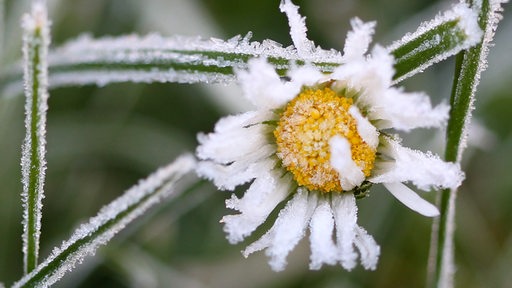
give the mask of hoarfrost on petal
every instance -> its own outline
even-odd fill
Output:
[[[380,129],[391,128],[404,131],[409,131],[416,128],[422,128],[441,127],[445,125],[447,121],[450,108],[448,104],[442,103],[435,107],[432,107],[429,97],[423,93],[407,93],[395,88],[389,88],[384,95],[380,95],[379,104],[372,112],[372,118],[378,120],[382,120],[383,125],[379,127]]]
[[[310,223],[310,234],[311,256],[310,269],[317,270],[321,268],[323,264],[334,265],[337,263],[338,258],[336,254],[337,248],[333,240],[334,228],[334,222],[333,213],[329,203],[325,198],[321,198],[318,205],[313,214]]]
[[[196,172],[199,176],[204,177],[212,181],[217,188],[224,190],[234,190],[235,187],[241,185],[261,176],[275,166],[275,160],[267,159],[257,161],[254,159],[248,159],[244,161],[238,161],[229,165],[218,164],[210,161],[201,161],[196,168]]]
[[[282,201],[289,195],[292,181],[291,176],[285,176],[281,179],[277,171],[271,171],[266,176],[256,178],[244,195],[241,199],[237,198],[234,194],[230,199],[226,200],[226,207],[232,209],[240,211],[240,214],[223,216],[221,222],[225,223],[224,230],[228,235],[228,240],[233,244],[241,241],[250,234],[260,225],[266,220],[268,216],[275,208]]]
[[[376,164],[376,175],[369,180],[374,183],[386,183],[405,182],[410,181],[420,189],[425,190],[432,188],[457,188],[462,182],[464,178],[464,173],[462,172],[459,164],[443,161],[436,155],[429,152],[425,153],[402,146],[397,140],[386,137],[380,142],[385,145],[379,151],[394,160],[393,162],[383,162],[384,168],[380,167],[378,161]]]
[[[393,183],[382,183],[392,195],[396,198],[403,204],[413,210],[425,216],[430,217],[434,217],[439,215],[439,211],[437,207],[425,200],[419,196],[412,190],[403,184],[398,182]]]
[[[350,22],[353,30],[348,32],[345,43],[343,57],[346,62],[356,59],[363,58],[365,53],[366,53],[372,40],[376,23],[374,21],[365,23],[360,19],[356,17],[350,20]]]
[[[331,155],[330,163],[335,170],[339,173],[340,183],[341,186],[344,191],[349,191],[359,185],[364,181],[365,177],[363,172],[361,168],[354,162],[352,158],[352,154],[350,144],[347,139],[341,136],[335,135],[337,136],[332,137],[329,142]]]
[[[252,103],[257,107],[261,109],[273,109],[280,108],[297,95],[301,87],[293,82],[283,82],[276,72],[274,67],[268,63],[265,58],[258,58],[249,60],[248,65],[248,70],[237,70],[237,76],[241,85],[244,95]]]
[[[290,28],[290,35],[299,55],[300,56],[307,57],[315,51],[315,47],[313,42],[308,39],[306,34],[307,30],[305,23],[305,18],[300,15],[298,11],[299,7],[295,5],[289,0],[282,0],[280,4],[280,10],[287,15]]]
[[[308,197],[308,192],[303,189],[298,189],[297,193],[287,204],[285,208],[281,210],[276,221],[270,230],[258,240],[250,245],[243,251],[243,255],[246,257],[254,252],[261,250],[266,249],[266,255],[270,257],[269,263],[274,271],[280,271],[284,269],[286,265],[286,257],[304,236],[307,227],[312,214],[317,204],[316,193],[311,193]]]
[[[267,139],[267,133],[270,129],[268,125],[259,124],[246,127],[242,127],[228,131],[211,133],[207,135],[200,134],[199,139],[200,144],[196,150],[198,157],[205,160],[213,160],[218,163],[226,164],[234,161],[245,160],[247,155],[251,155],[254,154],[262,158],[269,155],[268,149],[272,152],[272,146]],[[267,145],[271,148],[266,148]]]
[[[375,270],[377,265],[380,253],[380,246],[376,242],[371,235],[368,234],[366,230],[359,226],[356,226],[356,236],[354,242],[355,246],[359,251],[361,262],[364,268],[371,270]]]
[[[349,109],[350,114],[356,121],[357,129],[358,133],[366,144],[368,144],[371,148],[376,149],[379,143],[379,133],[376,127],[369,122],[369,120],[364,117],[356,106],[352,105]]]
[[[334,219],[336,227],[336,236],[338,251],[338,258],[343,268],[349,271],[356,266],[357,254],[354,248],[354,242],[356,235],[355,229],[357,226],[357,208],[354,195],[351,193],[340,193],[342,194],[333,195],[332,200],[332,209],[334,212]]]

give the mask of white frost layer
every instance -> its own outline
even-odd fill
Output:
[[[437,56],[431,59],[422,65],[397,79],[395,79],[394,83],[399,82],[417,73],[422,71],[433,64],[441,61],[455,54],[476,44],[481,40],[482,32],[478,25],[478,14],[465,3],[458,3],[449,10],[444,12],[442,15],[438,15],[432,20],[422,23],[418,29],[413,33],[408,33],[401,39],[393,43],[387,47],[388,51],[392,51],[414,40],[423,34],[448,21],[458,20],[457,25],[466,36],[466,39],[456,47],[445,53]],[[440,36],[435,38],[429,43],[425,43],[417,49],[414,53],[418,53],[431,47],[437,45],[440,40]]]
[[[49,24],[46,7],[41,2],[35,2],[32,7],[31,13],[24,15],[22,20],[23,34],[23,72],[24,90],[26,99],[25,108],[25,123],[26,133],[23,145],[21,162],[23,191],[22,195],[23,207],[23,249],[25,268],[26,273],[28,253],[35,255],[36,260],[38,256],[41,221],[42,200],[44,196],[44,184],[46,168],[46,115],[48,108],[48,70],[47,57],[50,40]],[[30,241],[35,247],[28,247]],[[29,235],[29,230],[33,230],[33,234]]]
[[[43,269],[51,264],[55,266],[43,278],[38,287],[49,287],[68,272],[74,269],[76,264],[82,262],[86,256],[94,254],[98,247],[105,244],[114,236],[131,222],[163,199],[176,195],[183,190],[181,181],[183,177],[192,171],[196,164],[194,157],[190,155],[184,155],[169,165],[158,170],[128,190],[120,197],[101,209],[97,215],[78,228],[68,240],[64,241],[60,247],[56,247],[48,258],[33,271],[14,284],[13,287],[21,287],[39,273]],[[104,227],[111,221],[115,221],[113,225],[100,232],[100,228]],[[81,241],[86,242],[78,245],[74,251],[68,252],[71,247]],[[68,253],[64,259],[56,260],[62,253]],[[96,233],[100,233],[89,239],[87,239]]]

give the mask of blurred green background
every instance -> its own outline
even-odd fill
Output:
[[[56,287],[392,287],[424,287],[432,220],[407,209],[381,188],[373,189],[370,197],[359,201],[359,224],[367,229],[381,246],[382,253],[377,271],[366,271],[360,267],[348,272],[339,267],[326,267],[319,271],[308,271],[309,243],[305,238],[292,253],[286,271],[279,273],[271,272],[263,252],[244,259],[240,252],[248,243],[229,245],[218,219],[230,212],[223,206],[230,193],[216,191],[211,184],[204,184],[171,203],[165,203],[125,231],[60,282]],[[49,103],[46,192],[44,200],[41,255],[42,260],[81,223],[97,213],[100,208],[158,167],[170,162],[180,153],[194,150],[196,133],[210,130],[219,117],[249,109],[237,85],[110,84],[105,87],[86,86],[51,90]],[[512,92],[512,33],[512,16],[507,9],[489,57],[489,69],[483,75],[475,106],[474,123],[479,124],[471,131],[469,148],[465,152],[464,168],[467,176],[458,198],[456,245],[457,287],[510,287],[510,270],[512,266]],[[96,36],[157,32],[163,35],[177,34],[211,36],[225,39],[252,31],[254,40],[272,39],[287,46],[291,44],[286,17],[278,10],[279,0],[240,1],[236,0],[49,0],[53,47],[86,32]],[[294,0],[306,17],[310,38],[324,48],[342,49],[350,18],[357,16],[366,21],[374,20],[378,22],[374,43],[389,44],[407,32],[413,32],[421,21],[431,19],[439,11],[448,9],[455,1],[437,1],[331,0]],[[10,98],[0,97],[0,279],[8,285],[22,275],[21,253],[20,148],[24,135],[24,100],[22,96]],[[453,69],[452,58],[402,83],[408,91],[426,91],[436,103],[448,101]],[[20,58],[19,15],[28,10],[26,1],[6,1],[6,29],[2,68]],[[419,149],[442,153],[442,134],[423,129],[406,136],[406,143]],[[434,201],[435,193],[423,193],[424,198]]]

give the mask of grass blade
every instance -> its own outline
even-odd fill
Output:
[[[38,255],[41,223],[41,216],[42,200],[44,196],[44,184],[46,165],[45,155],[46,151],[46,117],[48,96],[47,57],[49,42],[49,25],[45,6],[40,3],[33,4],[31,14],[24,15],[23,22],[24,33],[23,42],[24,66],[24,83],[26,100],[25,115],[26,136],[22,148],[22,180],[23,186],[22,199],[24,208],[23,217],[23,238],[24,272],[28,273],[36,267]]]
[[[128,190],[121,196],[101,209],[98,214],[90,219],[87,223],[80,226],[67,241],[53,251],[51,255],[33,271],[14,284],[13,287],[49,287],[74,268],[76,264],[82,262],[86,256],[94,254],[97,249],[108,242],[114,236],[131,222],[165,198],[174,197],[184,190],[184,186],[192,184],[185,177],[195,168],[195,159],[190,154],[179,158],[174,162],[158,170]]]
[[[462,158],[462,153],[465,149],[469,123],[471,119],[471,113],[474,108],[475,95],[481,74],[487,66],[487,55],[498,23],[501,19],[501,4],[507,1],[497,0],[477,0],[472,2],[472,7],[479,12],[479,25],[484,33],[483,37],[479,44],[459,54],[456,59],[455,76],[451,99],[451,109],[447,129],[447,140],[445,152],[446,161],[460,162]],[[453,245],[455,225],[455,201],[457,194],[457,190],[445,190],[440,192],[440,208],[441,216],[433,228],[430,257],[428,286],[446,288],[453,287],[455,270]]]
[[[237,36],[226,41],[218,39],[203,39],[196,37],[173,37],[165,38],[154,34],[142,37],[134,35],[111,38],[92,39],[86,36],[81,37],[51,52],[49,62],[51,87],[57,87],[89,84],[104,85],[117,82],[134,82],[227,83],[235,80],[234,73],[235,69],[245,69],[250,58],[265,57],[273,64],[280,75],[285,75],[292,65],[302,65],[308,61],[327,74],[343,63],[342,53],[334,50],[325,50],[318,48],[305,59],[294,47],[285,47],[271,40],[266,40],[261,43],[250,41],[251,33],[244,37]],[[403,39],[394,43],[388,48],[397,59],[395,81],[398,82],[427,68],[431,65],[475,44],[479,40],[478,27],[476,23],[476,16],[464,12],[472,11],[462,5],[458,5],[429,22],[423,23],[415,33],[406,35]],[[19,92],[18,74],[15,69],[0,77],[0,87],[6,95],[13,95]]]

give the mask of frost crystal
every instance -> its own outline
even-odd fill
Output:
[[[63,242],[61,246],[54,249],[51,255],[33,271],[12,286],[21,287],[25,285],[32,287],[49,287],[74,268],[77,263],[81,263],[87,255],[93,255],[99,246],[103,245],[135,219],[143,215],[148,209],[166,198],[176,196],[189,182],[182,178],[195,168],[195,161],[193,156],[187,155],[179,158],[169,165],[158,170],[128,190],[120,197],[101,209],[97,215],[89,220],[87,224],[82,224],[73,234],[69,240]]]

